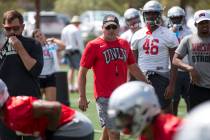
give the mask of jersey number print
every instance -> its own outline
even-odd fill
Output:
[[[143,49],[145,50],[145,54],[157,55],[158,53],[158,46],[159,40],[157,39],[152,39],[151,42],[151,46],[150,43],[150,39],[147,38],[143,45]]]

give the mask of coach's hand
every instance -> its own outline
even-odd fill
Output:
[[[87,110],[88,106],[88,105],[90,102],[89,100],[88,102],[86,96],[80,96],[78,102],[80,110],[85,111]]]

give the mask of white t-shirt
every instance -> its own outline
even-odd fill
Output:
[[[128,30],[121,34],[120,37],[128,41],[130,45],[131,43],[131,41],[134,33],[129,29]]]
[[[81,32],[80,32],[79,28],[72,24],[68,25],[62,30],[61,39],[64,43],[66,47],[66,50],[70,49],[73,50],[80,50],[82,53],[83,47],[84,49],[84,44],[83,40],[81,36]]]
[[[169,53],[169,49],[171,48],[175,48],[177,47],[179,43],[177,38],[175,34],[167,28],[161,26],[156,29],[156,30],[151,33],[153,34],[148,33],[148,31],[147,27],[145,27],[135,32],[134,37],[133,35],[131,46],[132,50],[138,50],[138,64],[140,68],[141,68],[143,72],[152,71],[154,71],[162,73],[169,72],[170,57]]]
[[[43,57],[44,63],[42,71],[40,75],[48,75],[52,74],[58,70],[57,52],[58,47],[57,44],[53,43],[52,43],[42,46],[43,53]]]

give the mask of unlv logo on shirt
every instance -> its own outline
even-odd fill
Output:
[[[0,51],[0,59],[3,59],[4,56],[15,54],[17,53],[13,47],[12,47],[10,43],[7,43]]]
[[[112,61],[115,60],[123,60],[125,63],[127,59],[126,52],[126,50],[122,48],[118,47],[116,48],[111,48],[107,49],[104,51],[103,52],[104,57],[107,65],[108,64]]]

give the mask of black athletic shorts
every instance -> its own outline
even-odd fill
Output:
[[[52,75],[41,75],[39,76],[40,88],[55,87],[56,85],[56,79],[55,74],[50,74]]]

